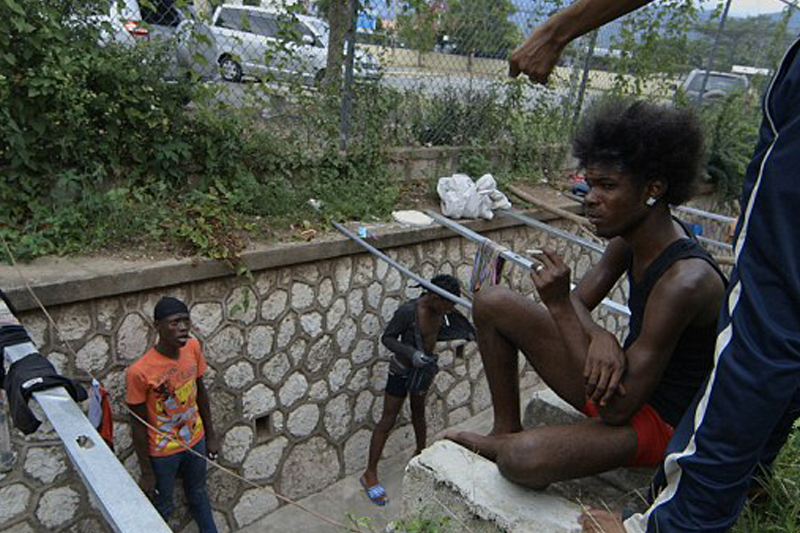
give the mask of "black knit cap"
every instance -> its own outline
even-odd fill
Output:
[[[157,321],[173,315],[182,313],[189,314],[189,310],[185,303],[177,298],[165,296],[160,299],[156,305],[154,311],[154,320]]]

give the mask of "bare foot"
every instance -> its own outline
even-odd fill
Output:
[[[620,515],[608,511],[593,509],[589,509],[583,513],[580,520],[584,533],[626,533],[622,520]]]
[[[487,459],[495,462],[498,452],[498,448],[503,438],[502,436],[485,436],[470,432],[462,431],[451,431],[444,432],[444,438],[445,438],[463,446],[474,453],[477,453]]]

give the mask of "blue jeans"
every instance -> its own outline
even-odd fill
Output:
[[[150,457],[152,466],[156,479],[156,492],[154,504],[161,516],[166,520],[170,517],[174,509],[174,501],[173,497],[175,482],[178,473],[182,474],[184,489],[189,505],[191,514],[198,526],[201,533],[218,533],[214,522],[206,486],[206,465],[205,458],[206,454],[205,439],[203,439],[194,446],[193,450],[201,454],[202,458],[187,451],[180,452],[166,457]]]

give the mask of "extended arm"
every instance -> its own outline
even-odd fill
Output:
[[[202,420],[205,433],[207,454],[213,459],[219,451],[219,442],[213,426],[209,401],[207,392],[202,375],[196,379],[197,395],[197,405]]]
[[[557,13],[535,29],[527,41],[513,52],[510,61],[510,74],[513,78],[524,72],[533,82],[546,83],[565,47],[573,40],[603,25],[651,2],[653,0],[579,0],[567,8]]]

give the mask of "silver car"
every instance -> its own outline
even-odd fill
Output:
[[[235,82],[241,81],[244,76],[265,77],[289,81],[299,80],[308,84],[318,82],[325,76],[328,44],[326,23],[320,19],[303,15],[294,15],[268,8],[234,5],[222,5],[216,9],[212,19],[212,30],[216,38],[219,52],[218,61],[223,79]],[[368,54],[358,51],[356,75],[375,79],[379,76],[378,63]]]
[[[726,96],[738,92],[747,92],[750,86],[749,80],[746,76],[739,74],[711,71],[710,70],[707,74],[705,70],[697,69],[693,69],[686,77],[679,87],[690,101],[696,101],[703,88],[704,77],[708,77],[704,91],[701,97],[701,101],[705,103],[722,99]]]
[[[132,46],[141,43],[163,43],[169,51],[169,69],[164,76],[170,79],[180,79],[191,75],[207,81],[218,79],[219,73],[216,62],[218,55],[214,34],[208,26],[199,20],[192,8],[188,7],[177,8],[173,0],[150,0],[141,4],[136,0],[110,0],[107,9],[101,8],[88,18],[88,22],[101,26],[99,44],[104,45],[114,42],[119,44]]]

